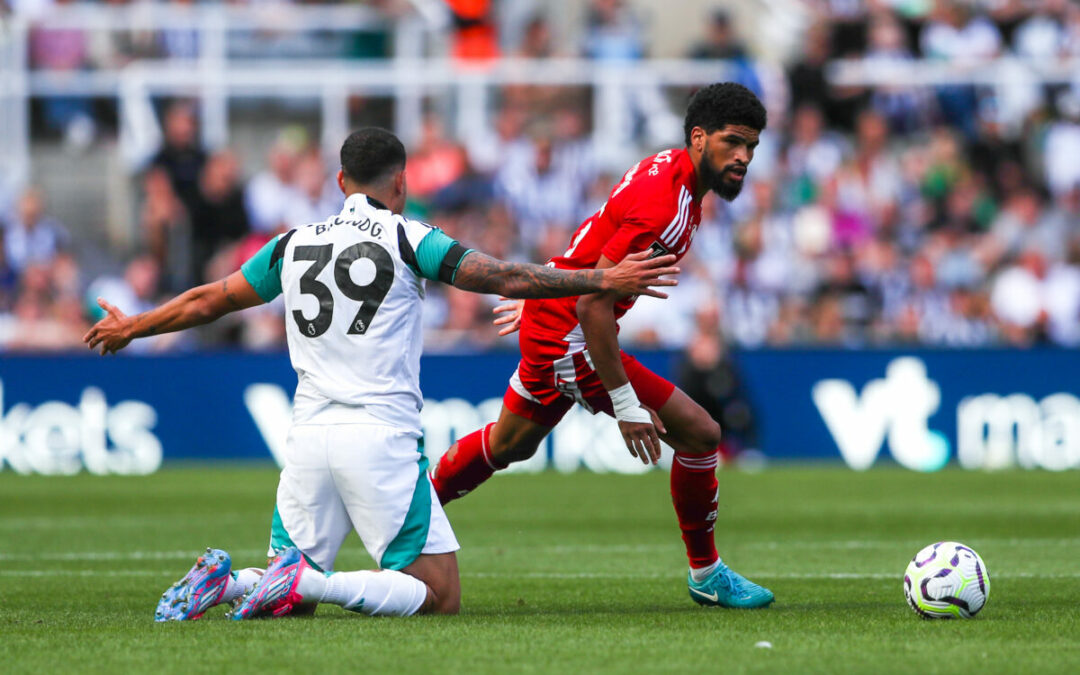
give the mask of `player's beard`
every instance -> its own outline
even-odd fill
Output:
[[[728,171],[726,167],[723,171],[718,172],[713,169],[711,163],[703,156],[699,170],[700,178],[710,190],[716,192],[719,196],[727,201],[731,201],[740,193],[744,181],[739,181],[729,180],[725,178]]]

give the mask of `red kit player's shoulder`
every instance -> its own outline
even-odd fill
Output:
[[[656,221],[655,225],[666,224],[681,207],[693,183],[693,168],[685,149],[668,149],[641,160],[624,175],[622,181],[613,189],[608,202],[624,220],[647,221]]]
[[[668,149],[641,160],[629,169],[612,191],[609,199],[613,200],[622,197],[635,198],[644,194],[653,198],[661,197],[666,193],[672,193],[672,198],[679,193],[679,185],[687,182],[686,168],[690,161],[683,161],[686,150],[676,149]]]

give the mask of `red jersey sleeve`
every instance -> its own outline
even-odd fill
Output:
[[[656,198],[645,190],[637,190],[627,195],[626,206],[618,220],[614,235],[602,246],[601,255],[617,263],[627,255],[649,249],[657,241],[676,215],[677,207],[673,200]]]

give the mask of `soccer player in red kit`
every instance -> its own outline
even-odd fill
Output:
[[[541,442],[575,402],[594,413],[601,411],[614,417],[630,452],[647,464],[659,461],[661,438],[676,450],[671,473],[671,493],[690,564],[688,579],[690,597],[700,604],[739,608],[763,608],[773,602],[773,593],[727,568],[716,552],[713,531],[717,516],[719,424],[683,392],[621,350],[617,338],[619,318],[631,308],[636,298],[603,293],[559,299],[525,301],[519,317],[521,360],[509,384],[498,421],[460,439],[439,462],[433,476],[434,487],[444,504],[473,490],[497,470],[532,456]],[[664,150],[635,164],[614,187],[606,203],[577,229],[566,252],[548,263],[559,269],[608,268],[630,254],[647,250],[684,257],[701,221],[701,199],[711,190],[730,201],[739,193],[767,114],[754,93],[735,83],[718,83],[699,90],[690,101],[684,122],[685,148]]]

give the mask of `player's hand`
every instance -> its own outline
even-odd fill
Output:
[[[97,304],[107,312],[107,316],[99,321],[82,337],[90,350],[100,346],[101,354],[115,353],[129,344],[132,338],[128,336],[128,318],[124,313],[101,298],[97,298]]]
[[[492,323],[496,326],[505,326],[497,332],[499,336],[509,335],[515,332],[520,328],[521,316],[524,304],[524,300],[515,300],[504,297],[500,297],[500,301],[505,301],[505,304],[498,305],[492,310],[494,314],[504,314],[504,316],[496,318]]]
[[[641,408],[648,412],[652,423],[643,423],[623,421],[618,421],[618,425],[627,447],[632,455],[640,459],[645,465],[658,463],[660,456],[660,443],[657,431],[661,433],[666,433],[666,429],[656,412],[642,404]]]
[[[660,278],[666,275],[677,275],[681,270],[673,265],[677,257],[671,254],[649,259],[653,253],[651,249],[625,256],[616,266],[604,269],[607,286],[607,290],[623,296],[644,295],[667,299],[667,294],[652,288],[678,285],[677,280]]]

